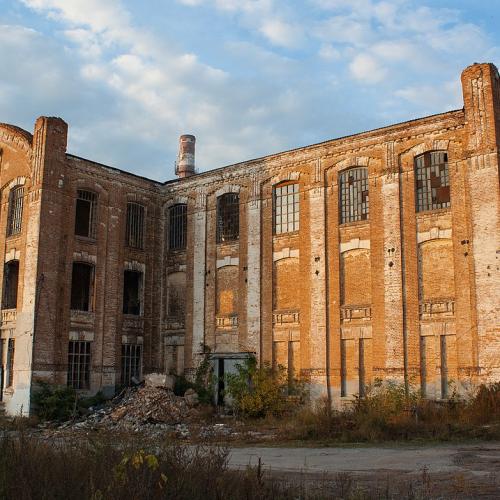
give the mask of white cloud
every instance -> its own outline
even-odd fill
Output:
[[[274,44],[286,47],[294,47],[301,44],[303,36],[301,28],[296,25],[290,24],[278,19],[271,19],[269,20],[265,20],[259,30]]]
[[[355,79],[363,83],[370,84],[375,84],[381,82],[386,77],[387,73],[386,69],[373,57],[365,52],[356,56],[352,61],[349,66],[351,73]]]

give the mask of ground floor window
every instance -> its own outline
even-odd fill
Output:
[[[14,369],[14,363],[15,343],[14,339],[9,339],[8,341],[7,356],[7,360],[6,387],[13,387]]]
[[[129,386],[133,383],[133,378],[139,380],[141,376],[141,367],[142,345],[136,344],[123,344],[122,347],[121,370],[121,381],[122,385]]]
[[[90,389],[90,351],[91,343],[87,341],[69,341],[68,358],[68,372],[67,385],[76,389]]]

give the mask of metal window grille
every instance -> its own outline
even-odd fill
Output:
[[[67,385],[76,389],[88,389],[90,386],[90,370],[91,348],[91,343],[87,341],[70,341],[68,351],[68,372]]]
[[[132,378],[136,378],[138,381],[141,377],[142,346],[137,344],[122,344],[121,369],[121,381],[122,385],[128,386],[132,385]]]
[[[14,339],[8,339],[7,358],[7,366],[6,387],[10,387],[13,386],[14,370],[14,365],[15,343]]]
[[[287,183],[285,184],[279,185],[274,188],[274,233],[279,234],[291,232],[299,230],[299,217],[300,213],[299,194],[299,183]]]
[[[23,201],[24,195],[24,187],[20,186],[12,188],[9,194],[8,229],[8,236],[9,236],[21,233],[22,225]]]
[[[73,310],[90,311],[92,304],[92,287],[94,271],[94,266],[90,264],[75,262],[73,265],[71,291],[71,309]]]
[[[127,205],[127,214],[126,237],[126,241],[128,246],[133,248],[142,249],[144,248],[144,229],[145,207],[137,203],[129,202]]]
[[[218,243],[229,241],[238,240],[239,236],[239,195],[235,193],[227,193],[217,198],[217,233],[216,238]]]
[[[126,270],[124,273],[123,305],[123,314],[141,315],[141,290],[143,273],[135,271]]]
[[[437,151],[433,152],[427,152],[419,156],[415,160],[416,190],[416,206],[417,212],[447,208],[451,206],[448,162],[447,153],[442,151]]]
[[[92,238],[96,238],[97,216],[97,194],[90,191],[82,190],[78,190],[77,194],[75,220],[75,235]]]
[[[339,192],[340,198],[340,223],[347,223],[364,220],[368,220],[369,210],[369,197],[368,174],[367,168],[361,167],[350,169],[340,173],[339,180],[340,188]]]
[[[5,309],[13,309],[17,308],[18,287],[19,275],[19,261],[15,260],[7,262],[4,266],[4,275],[3,294],[2,307]]]
[[[186,249],[187,220],[187,204],[178,204],[173,206],[169,210],[169,248],[172,250]]]

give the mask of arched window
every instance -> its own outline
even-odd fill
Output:
[[[235,193],[227,193],[217,197],[217,226],[216,237],[217,243],[238,240],[239,238],[239,194]]]
[[[273,197],[274,229],[274,234],[279,234],[297,231],[299,230],[300,205],[299,200],[299,183],[285,182],[274,187]]]
[[[174,250],[186,249],[187,223],[187,204],[176,204],[169,208],[169,249]]]
[[[365,167],[356,167],[347,170],[340,173],[339,178],[339,212],[341,224],[364,220],[368,220],[369,210],[369,198],[368,175],[368,169]]]
[[[94,265],[82,262],[74,262],[72,270],[71,299],[71,310],[92,311],[94,275]]]
[[[2,306],[3,309],[13,309],[17,308],[19,273],[19,260],[11,260],[4,265],[3,295]]]
[[[429,151],[415,158],[416,198],[416,212],[445,208],[450,207],[450,192],[448,162],[447,153],[443,151]]]
[[[77,195],[75,217],[75,235],[91,238],[96,238],[97,209],[97,194],[86,190],[78,190]]]
[[[16,186],[10,190],[9,196],[8,219],[8,224],[7,235],[10,236],[20,233],[22,228],[23,199],[24,195],[24,186]]]
[[[144,249],[144,229],[145,207],[137,203],[129,202],[127,205],[126,237],[126,242],[129,247],[140,249]]]

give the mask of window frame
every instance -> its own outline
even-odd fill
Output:
[[[9,190],[8,202],[7,232],[7,237],[16,236],[22,233],[24,201],[24,185],[18,184]]]
[[[187,203],[176,203],[168,208],[168,250],[177,251],[185,250],[187,246]]]
[[[85,238],[96,239],[98,212],[98,194],[90,189],[77,189],[77,196],[75,200],[75,210],[74,233],[75,236]],[[88,218],[88,227],[87,234],[79,234],[77,231],[79,202],[89,203]]]
[[[451,208],[451,188],[449,170],[448,152],[445,150],[430,150],[414,157],[415,198],[415,209],[416,213],[444,210]],[[447,194],[447,201],[437,202],[438,188]],[[433,162],[433,158],[441,154],[445,160],[440,162]],[[432,179],[439,179],[439,185],[432,185],[437,183]],[[438,169],[438,175],[434,174],[433,169]],[[422,161],[421,165],[418,164]]]
[[[146,218],[146,208],[143,204],[133,201],[127,201],[125,232],[125,242],[128,247],[139,250],[144,250],[145,247],[144,242]]]
[[[283,181],[273,186],[272,197],[273,205],[273,235],[279,235],[293,233],[300,231],[300,183],[297,181]],[[283,188],[286,188],[287,192],[282,194]],[[293,186],[293,191],[289,192],[290,186]],[[286,217],[286,222],[283,221],[283,217]],[[286,202],[282,203],[285,198]],[[291,211],[288,207],[292,207]],[[291,215],[292,220],[289,219]]]
[[[12,259],[4,263],[4,270],[2,292],[2,308],[7,310],[12,309],[17,309],[17,305],[19,297],[19,282],[20,264],[18,259]],[[9,279],[10,271],[10,267],[16,262],[17,270],[16,283],[14,292],[9,288],[7,286],[7,280]]]
[[[123,284],[122,307],[122,311],[124,315],[129,315],[138,317],[143,315],[144,299],[143,301],[144,279],[144,272],[142,271],[130,269],[125,269],[123,273]],[[126,277],[125,279],[127,273],[134,274],[138,276],[137,292],[138,308],[138,313],[130,312],[130,308],[126,308],[126,303],[125,299],[126,295]]]
[[[68,344],[68,358],[67,381],[67,386],[77,390],[90,390],[91,356],[91,341],[70,340]]]
[[[338,177],[338,198],[339,224],[348,224],[369,221],[369,181],[368,168],[364,166],[353,166],[339,172]]]
[[[240,197],[239,193],[232,192],[228,192],[217,197],[216,206],[216,244],[236,242],[239,241],[239,237],[240,201]]]
[[[131,343],[122,343],[121,356],[121,385],[127,387],[131,386],[133,384],[132,379],[134,377],[141,379],[142,373],[143,345],[138,343],[133,344]]]
[[[71,282],[70,295],[70,311],[90,312],[94,312],[95,290],[95,265],[92,263],[81,261],[73,261],[72,266]],[[73,287],[74,286],[75,266],[85,266],[90,269],[88,289],[88,309],[83,309],[74,307],[74,300],[76,300]]]
[[[7,341],[6,366],[5,389],[12,388],[14,384],[14,371],[15,349],[15,339],[10,337]]]

